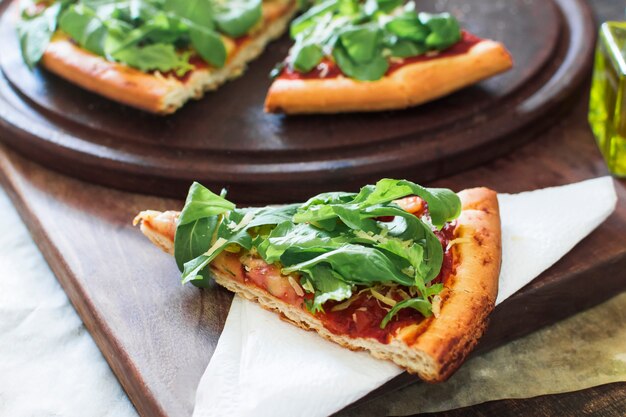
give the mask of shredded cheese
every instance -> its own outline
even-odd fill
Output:
[[[335,306],[330,310],[334,312],[337,311],[345,310],[347,308],[355,301],[356,297],[357,296],[354,296],[352,297],[346,301]]]
[[[432,300],[432,312],[435,318],[438,318],[440,314],[442,298],[438,295],[435,295]]]
[[[229,229],[230,227],[233,232],[236,232],[242,229],[249,224],[252,219],[254,218],[255,214],[254,212],[250,211],[244,215],[244,216],[239,223],[233,228],[231,228],[229,223]]]
[[[306,280],[304,284],[302,286],[307,292],[312,293],[314,292],[314,289],[312,283],[308,280]]]
[[[203,254],[208,257],[212,256],[214,252],[215,252],[222,246],[227,242],[227,239],[221,237],[217,239],[217,241]]]
[[[299,297],[303,297],[304,296],[304,292],[303,290],[300,286],[295,280],[292,276],[288,276],[288,281],[291,286]]]
[[[453,240],[448,242],[448,244],[446,250],[448,250],[453,246],[457,244],[467,243],[471,242],[471,238],[467,237],[458,237],[460,238],[453,239]]]
[[[404,290],[399,288],[400,289],[396,289],[396,292],[405,300],[411,298]]]
[[[391,298],[380,293],[373,288],[370,288],[370,291],[373,297],[385,304],[391,306],[391,307],[395,306],[396,302],[395,300]]]

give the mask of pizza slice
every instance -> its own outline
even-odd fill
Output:
[[[481,38],[461,29],[457,20],[449,13],[433,14],[416,12],[414,2],[403,4],[402,0],[328,0],[319,2],[291,23],[290,34],[295,41],[286,60],[274,70],[275,79],[268,92],[265,103],[266,112],[303,113],[330,113],[360,111],[376,111],[412,107],[445,95],[512,68],[512,58],[504,46],[497,42]]]
[[[374,357],[390,360],[427,381],[436,382],[444,380],[458,368],[483,334],[496,299],[501,258],[500,223],[496,193],[486,188],[469,189],[456,194],[446,189],[428,189],[404,180],[383,179],[376,184],[363,187],[359,193],[328,193],[317,195],[303,204],[243,209],[196,183],[192,185],[183,211],[142,211],[134,221],[152,242],[174,256],[183,274],[183,282],[191,282],[200,287],[210,285],[211,280],[244,297],[280,314],[282,318],[304,329],[314,330],[327,339],[353,350],[368,350]]]
[[[83,88],[124,104],[151,112],[164,114],[173,113],[190,99],[203,97],[204,92],[215,89],[225,82],[242,74],[247,64],[261,53],[268,42],[280,36],[285,30],[296,9],[295,0],[141,0],[129,1],[107,0],[98,1],[82,0],[35,1],[23,0],[21,4],[21,18],[18,27],[23,57],[31,67],[39,63],[48,70]]]

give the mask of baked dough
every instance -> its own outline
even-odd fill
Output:
[[[217,283],[238,294],[280,314],[282,318],[304,329],[314,330],[327,339],[353,350],[367,350],[375,357],[392,361],[429,382],[439,382],[448,378],[462,363],[482,335],[487,325],[489,315],[494,307],[497,294],[501,259],[501,236],[498,204],[495,191],[484,188],[476,188],[463,191],[458,194],[462,202],[462,213],[458,219],[455,237],[459,241],[453,247],[455,263],[454,273],[446,280],[444,289],[440,295],[442,300],[437,314],[420,322],[399,329],[389,344],[380,343],[375,339],[333,334],[325,328],[319,319],[302,309],[282,301],[259,287],[243,283],[235,279],[214,261],[211,265],[211,271]],[[152,242],[170,254],[174,253],[174,238],[178,213],[173,211],[166,212],[144,211],[137,216],[135,224],[140,223],[141,230]]]
[[[205,68],[195,69],[182,80],[172,76],[165,76],[157,72],[148,73],[115,62],[111,62],[80,47],[70,40],[68,36],[59,31],[53,37],[42,58],[42,64],[46,69],[83,88],[121,103],[154,113],[167,114],[173,113],[190,99],[200,99],[206,91],[214,90],[223,83],[242,74],[248,62],[260,55],[268,42],[280,36],[286,29],[297,8],[294,0],[274,0],[263,3],[263,25],[238,48],[230,38],[223,38],[228,52],[227,63],[221,68]]]
[[[331,113],[360,111],[375,111],[408,108],[444,96],[452,92],[509,69],[513,64],[511,56],[502,44],[489,40],[482,40],[465,53],[457,55],[433,59],[405,65],[376,81],[358,81],[342,76],[324,79],[276,79],[269,89],[265,103],[265,110],[269,112],[280,112],[289,114],[312,113]]]

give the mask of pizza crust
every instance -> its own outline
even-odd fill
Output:
[[[434,361],[436,373],[425,379],[432,382],[444,381],[458,368],[476,344],[486,328],[489,315],[495,306],[501,262],[501,237],[500,218],[496,192],[485,188],[477,188],[459,192],[462,203],[462,212],[458,220],[456,238],[468,238],[468,242],[462,242],[454,246],[456,270],[454,275],[449,278],[442,296],[443,300],[439,317],[429,319],[421,333],[410,345],[412,349],[423,351]]]
[[[449,57],[444,57],[405,65],[377,81],[358,81],[343,76],[325,79],[276,79],[269,89],[265,103],[265,110],[269,112],[293,114],[310,113],[331,113],[360,111],[375,111],[408,108],[441,97],[511,68],[513,63],[511,56],[502,44],[491,40],[483,40],[475,45],[466,53]]]
[[[289,22],[297,10],[294,1],[288,0],[284,1],[276,0],[263,5],[264,18],[267,24],[254,34],[252,38],[228,58],[226,65],[220,69],[206,68],[193,70],[184,82],[172,76],[165,76],[157,72],[148,73],[115,62],[111,62],[78,46],[66,35],[59,31],[53,37],[42,58],[41,65],[51,72],[85,89],[121,103],[147,111],[162,114],[169,114],[174,112],[189,100],[201,98],[206,91],[214,90],[225,82],[242,74],[248,62],[260,55],[267,43],[283,34]]]
[[[352,350],[368,350],[374,357],[391,361],[428,382],[439,382],[445,380],[460,366],[482,335],[487,325],[489,315],[494,307],[497,294],[501,259],[501,236],[499,210],[495,191],[484,188],[477,188],[459,192],[462,203],[462,213],[457,221],[456,238],[461,238],[460,243],[453,245],[456,269],[446,282],[438,317],[431,317],[419,323],[400,329],[390,343],[383,344],[372,338],[356,338],[334,334],[325,328],[320,320],[306,311],[280,300],[261,288],[243,283],[212,265],[211,272],[216,282],[233,292],[258,303],[264,308],[279,313],[281,318],[303,329],[315,331],[323,337]],[[173,254],[174,227],[178,212],[164,212],[144,211],[136,217],[135,224],[140,223],[141,230],[151,241],[168,253]]]

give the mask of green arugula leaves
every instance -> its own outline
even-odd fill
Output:
[[[301,204],[273,207],[239,209],[232,203],[197,183],[192,185],[179,220],[175,238],[175,257],[184,281],[200,286],[208,286],[210,274],[207,267],[223,250],[234,245],[257,254],[269,264],[279,263],[282,267],[282,273],[299,275],[301,286],[314,297],[306,302],[311,312],[321,311],[328,300],[339,301],[350,299],[358,286],[397,285],[413,288],[416,297],[398,303],[389,313],[382,327],[402,308],[414,308],[426,316],[430,315],[432,298],[443,288],[440,284],[432,284],[432,280],[439,274],[443,260],[443,247],[433,231],[459,216],[461,208],[459,197],[450,190],[425,188],[405,180],[383,179],[376,184],[363,187],[359,193],[327,193],[318,195]],[[394,201],[410,195],[417,195],[427,203],[428,215],[420,218],[401,209]],[[381,217],[395,219],[390,222],[380,222]]]
[[[23,58],[27,65],[32,68],[39,62],[45,51],[50,41],[51,37],[56,30],[58,16],[63,7],[63,2],[57,2],[46,8],[38,7],[38,3],[33,0],[30,0],[21,2],[21,18],[17,27],[18,34]]]
[[[66,33],[80,45],[89,51],[99,55],[104,55],[104,39],[108,31],[94,10],[81,4],[71,5],[71,6],[60,15],[59,23],[59,28]]]
[[[380,79],[389,70],[389,58],[408,58],[421,55],[431,51],[442,51],[461,40],[461,32],[458,21],[451,15],[447,13],[438,14],[416,13],[414,3],[410,2],[404,5],[402,0],[327,0],[316,3],[307,11],[291,23],[290,35],[295,41],[287,61],[293,70],[303,73],[309,72],[325,59],[333,60],[344,75],[357,80],[372,81]]]
[[[53,1],[46,7],[31,0],[22,0],[22,14],[18,29],[23,58],[31,68],[38,63],[46,49],[54,32],[58,29],[64,32],[82,47],[109,60],[119,62],[144,71],[174,72],[181,76],[194,67],[189,61],[194,51],[204,60],[215,67],[222,67],[228,57],[222,34],[236,38],[244,35],[254,28],[262,18],[261,0],[67,0]]]
[[[236,38],[244,35],[255,25],[261,20],[262,14],[262,0],[224,0],[215,4],[214,8],[215,12],[214,18],[217,26],[221,31],[231,37]]]

